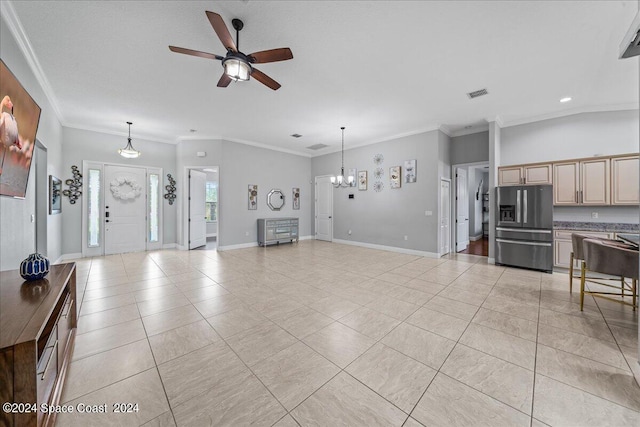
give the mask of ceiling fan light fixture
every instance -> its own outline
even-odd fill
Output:
[[[141,154],[141,152],[137,150],[132,146],[132,142],[130,134],[130,128],[132,124],[132,122],[126,122],[129,126],[129,133],[127,145],[123,148],[122,149],[118,149],[118,152],[122,157],[127,158],[138,158]]]
[[[251,67],[248,62],[244,61],[239,58],[235,58],[228,58],[223,61],[224,70],[227,76],[236,81],[248,81],[250,77],[251,71]]]

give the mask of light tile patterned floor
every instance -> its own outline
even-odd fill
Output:
[[[298,244],[230,251],[159,251],[77,260],[78,295],[82,296],[77,339],[62,402],[100,404],[138,403],[138,412],[123,414],[60,414],[56,425],[195,426],[211,425],[318,426],[468,426],[606,426],[640,426],[640,389],[631,372],[637,367],[637,315],[628,307],[587,296],[584,313],[579,310],[577,293],[569,295],[567,274],[552,275],[488,265],[485,258],[463,255],[434,259],[316,241],[305,241]]]

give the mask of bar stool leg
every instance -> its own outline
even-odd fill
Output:
[[[580,293],[580,307],[581,311],[583,311],[584,299],[584,292],[586,271],[586,265],[585,261],[581,261],[581,272]]]
[[[624,290],[625,278],[623,277],[620,278],[621,282],[621,292],[622,298],[624,298],[625,294]]]
[[[569,277],[570,293],[572,293],[572,284],[574,272],[574,254],[575,253],[571,252],[570,257],[569,273]]]
[[[632,279],[632,290],[633,294],[632,298],[633,306],[633,310],[636,311],[636,303],[637,299],[636,295],[637,287],[637,279]]]

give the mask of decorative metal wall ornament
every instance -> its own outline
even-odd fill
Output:
[[[248,209],[251,210],[257,210],[258,185],[254,185],[250,184],[249,186],[248,184]]]
[[[169,204],[172,206],[177,196],[175,195],[176,190],[176,181],[172,176],[171,174],[167,174],[167,178],[168,178],[170,184],[165,186],[165,188],[167,192],[168,193],[164,194],[164,198],[168,200]]]
[[[114,199],[123,200],[135,199],[141,195],[143,189],[134,179],[130,179],[122,177],[120,177],[111,181],[110,188],[112,195]]]
[[[382,181],[375,181],[373,185],[373,190],[374,188],[375,192],[380,192],[384,189],[384,185]]]
[[[292,191],[292,205],[294,210],[299,210],[300,208],[300,188],[293,188]]]
[[[376,179],[381,180],[384,175],[384,169],[382,168],[376,168],[374,172],[374,175]]]
[[[383,163],[384,159],[383,155],[381,154],[377,154],[373,157],[373,161],[375,165],[379,166]]]
[[[82,175],[76,165],[71,166],[73,177],[74,178],[65,180],[65,184],[70,188],[63,190],[62,195],[69,197],[70,204],[75,204],[76,202],[82,194],[81,188],[82,186]]]

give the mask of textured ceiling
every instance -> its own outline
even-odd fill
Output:
[[[230,2],[116,1],[16,1],[3,5],[3,13],[13,10],[49,83],[64,125],[126,135],[126,120],[133,120],[132,137],[174,142],[186,138],[221,138],[258,143],[312,156],[340,148],[340,126],[346,126],[345,143],[347,148],[444,126],[455,134],[468,126],[480,127],[495,118],[507,125],[576,112],[638,108],[638,60],[617,60],[619,45],[637,11],[637,1],[515,2],[286,1],[277,2],[251,0]],[[283,85],[275,92],[256,81],[233,83],[225,90],[215,86],[223,70],[218,62],[169,52],[168,44],[220,54],[226,53],[205,16],[205,9],[220,13],[231,29],[231,18],[241,18],[246,24],[240,35],[240,49],[246,53],[280,47],[291,47],[295,59],[258,67]],[[470,101],[465,93],[486,87],[490,94]],[[330,146],[317,152],[304,148],[319,142]],[[559,104],[562,96],[574,97],[571,103]],[[295,132],[304,135],[297,139],[288,136]]]

